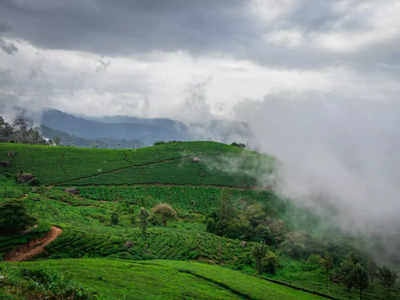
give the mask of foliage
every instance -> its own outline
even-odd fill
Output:
[[[163,226],[167,226],[168,219],[169,220],[176,218],[177,214],[175,210],[172,207],[172,206],[167,203],[161,203],[159,204],[158,204],[154,207],[151,210],[152,213],[160,217]]]
[[[24,205],[22,201],[17,201],[9,201],[1,204],[0,209],[0,233],[7,234],[13,234],[21,231],[34,224],[35,223],[35,219],[27,213]]]
[[[253,249],[252,253],[255,259],[256,265],[256,269],[259,274],[260,274],[263,272],[264,268],[263,264],[263,260],[265,257],[267,253],[267,248],[265,244],[263,243],[256,245]]]
[[[284,253],[295,259],[303,259],[307,257],[315,251],[319,247],[316,245],[312,245],[316,243],[311,237],[311,236],[304,232],[290,232],[286,234],[285,239],[281,244],[281,248]]]
[[[235,146],[240,148],[244,148],[247,146],[243,143],[234,142],[230,145]]]
[[[395,283],[398,277],[398,274],[385,266],[384,266],[378,269],[378,275],[381,282],[383,286],[384,286],[387,288],[392,288]]]
[[[266,254],[264,258],[262,260],[263,271],[267,273],[274,274],[276,274],[276,272],[279,266],[279,259],[277,255],[273,252],[269,250]]]
[[[9,142],[11,141],[19,143],[32,144],[47,144],[47,142],[40,134],[38,129],[32,127],[32,122],[27,119],[22,115],[18,115],[14,121],[13,121],[12,125],[8,123],[0,116],[0,142]]]
[[[51,271],[25,269],[21,269],[21,277],[28,281],[30,290],[29,293],[32,293],[32,290],[40,294],[48,299],[65,299],[84,300],[89,299],[89,295],[81,288],[76,286],[69,280],[55,272]]]

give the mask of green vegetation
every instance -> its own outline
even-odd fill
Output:
[[[20,289],[26,283],[22,281],[21,269],[32,273],[43,272],[38,270],[51,270],[52,274],[61,274],[72,282],[78,282],[83,289],[78,291],[84,292],[89,295],[95,295],[100,299],[244,299],[278,299],[282,300],[297,299],[325,299],[318,296],[271,283],[263,280],[221,267],[190,262],[169,261],[155,260],[147,262],[127,261],[103,259],[81,259],[77,260],[66,259],[41,261],[31,263],[9,264],[2,267],[6,275],[14,279],[6,285],[6,290]]]
[[[15,201],[11,201],[5,202],[0,205],[0,233],[6,235],[11,234],[15,234],[24,230],[28,227],[34,225],[35,219],[29,215],[27,213],[24,206],[22,201],[13,200]]]
[[[234,147],[212,142],[179,142],[163,144],[159,146],[128,150],[86,149],[82,148],[0,144],[0,160],[7,160],[9,151],[16,154],[6,171],[12,174],[16,174],[21,171],[33,174],[43,184],[49,185],[54,184],[77,185],[99,184],[112,185],[147,183],[148,184],[191,184],[241,186],[247,187],[257,185],[256,176],[272,171],[274,167],[272,159],[253,152]],[[193,161],[194,157],[200,158],[198,162]],[[267,163],[259,164],[260,159]]]
[[[274,164],[272,159],[238,147],[209,142],[173,142],[136,150],[83,149],[12,144],[0,144],[0,160],[8,158],[10,152],[15,153],[9,164],[0,167],[0,207],[6,208],[12,203],[18,203],[20,208],[15,215],[17,220],[13,235],[0,237],[0,254],[4,259],[20,246],[46,235],[51,225],[62,228],[62,234],[46,247],[46,251],[35,257],[38,262],[17,264],[1,263],[0,267],[10,279],[5,286],[0,283],[0,294],[56,296],[47,283],[54,281],[58,293],[76,293],[75,298],[99,295],[105,299],[158,299],[231,299],[247,297],[254,299],[314,299],[319,297],[268,281],[278,281],[293,286],[329,295],[338,299],[358,299],[361,293],[363,299],[395,299],[400,290],[396,284],[397,274],[393,270],[379,266],[363,251],[362,240],[345,234],[301,207],[297,207],[271,190],[256,187],[258,175],[273,172]],[[15,177],[22,172],[32,174],[41,185],[18,184]],[[33,283],[22,274],[30,274],[30,270],[46,281]],[[66,270],[65,286],[60,284],[62,270]],[[40,286],[29,295],[26,288],[32,285]],[[10,213],[2,210],[0,216],[5,216]],[[134,277],[137,285],[131,284]]]

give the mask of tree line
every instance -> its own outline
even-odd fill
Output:
[[[0,142],[24,143],[25,144],[40,144],[44,145],[49,144],[53,144],[53,141],[45,139],[40,133],[39,128],[33,126],[33,122],[22,115],[18,115],[11,123],[6,122],[4,118],[0,115]]]

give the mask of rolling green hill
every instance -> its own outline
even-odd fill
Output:
[[[104,184],[111,185],[149,183],[197,184],[248,187],[258,185],[257,178],[263,174],[272,172],[274,167],[272,158],[235,147],[213,142],[178,142],[174,143],[167,143],[151,147],[127,150],[90,149],[67,147],[58,147],[6,144],[0,144],[0,161],[10,161],[12,166],[5,171],[16,173],[20,171],[31,173],[37,177],[41,184],[52,185],[77,185]],[[11,159],[8,156],[9,152],[15,152],[16,156]],[[260,160],[266,163],[260,164]]]
[[[19,263],[0,263],[0,275],[6,274],[8,284],[3,285],[0,279],[0,294],[12,294],[18,299],[30,296],[29,287],[35,286],[34,293],[50,293],[47,285],[33,283],[29,276],[44,277],[48,280],[64,276],[70,277],[72,283],[83,288],[88,293],[97,293],[103,299],[322,299],[309,292],[319,292],[335,299],[358,299],[358,290],[347,291],[343,284],[328,279],[338,271],[347,254],[354,250],[355,242],[331,228],[321,231],[321,220],[305,209],[299,208],[269,189],[273,179],[263,186],[267,178],[272,178],[276,165],[273,158],[237,147],[211,142],[175,142],[134,150],[115,150],[5,144],[0,144],[0,161],[8,163],[0,167],[0,204],[15,201],[23,204],[28,214],[37,219],[36,227],[29,229],[24,233],[0,236],[0,256],[6,258],[18,248],[47,234],[51,226],[62,228],[62,234],[46,247],[45,251],[34,257],[35,262]],[[254,251],[264,237],[274,237],[267,248],[278,256],[276,273],[265,272],[257,279]],[[168,203],[176,210],[176,217],[164,227],[152,213],[146,235],[141,233],[139,211],[142,206],[149,211],[159,203]],[[399,291],[398,286],[387,290],[375,281],[363,294],[363,299],[395,299]],[[220,213],[232,216],[226,233],[210,230],[213,218]],[[38,179],[39,185],[19,184],[14,180],[21,172],[30,173]],[[328,254],[335,260],[332,274],[328,274],[318,260]],[[33,273],[28,270],[44,270],[45,274]],[[301,292],[290,287],[304,288],[307,292]],[[74,186],[74,194],[67,191]],[[313,254],[317,261],[310,261]],[[116,215],[118,222],[112,221]]]

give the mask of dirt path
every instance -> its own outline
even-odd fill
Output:
[[[15,262],[28,260],[39,254],[43,252],[45,247],[55,240],[62,232],[62,229],[58,228],[59,227],[52,226],[50,230],[45,237],[38,239],[32,241],[25,245],[20,247],[7,255],[4,261],[13,261]]]

